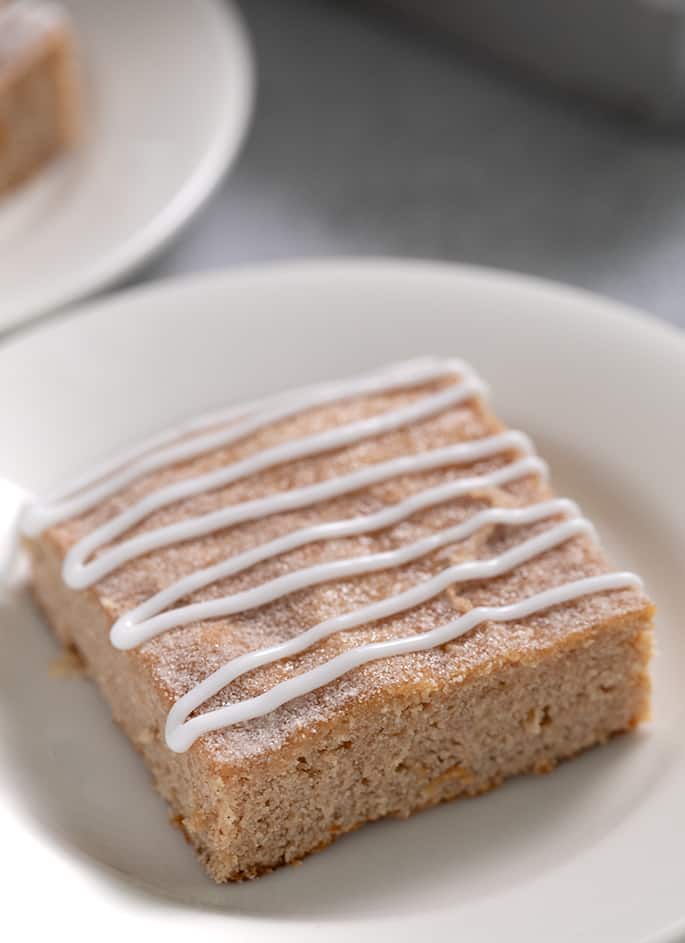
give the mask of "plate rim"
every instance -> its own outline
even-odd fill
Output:
[[[8,314],[4,314],[0,326],[0,337],[77,304],[133,275],[163,252],[205,206],[219,187],[244,145],[254,109],[257,84],[257,67],[253,45],[244,17],[235,0],[192,0],[197,4],[201,4],[221,27],[219,38],[235,92],[232,110],[227,109],[220,133],[216,134],[209,148],[168,204],[132,236],[106,253],[83,274],[76,273],[62,292],[56,297],[12,303]]]
[[[558,300],[592,306],[604,317],[631,325],[634,330],[644,330],[655,338],[674,344],[685,357],[685,330],[646,309],[578,285],[502,267],[408,256],[337,254],[328,256],[298,256],[283,260],[262,260],[169,275],[132,285],[126,285],[109,293],[76,299],[52,310],[43,317],[10,327],[6,334],[0,333],[0,359],[11,348],[46,332],[58,331],[74,321],[112,316],[112,312],[139,302],[147,304],[149,299],[163,299],[165,295],[186,292],[191,294],[229,282],[265,277],[274,278],[306,277],[310,274],[326,274],[330,276],[353,276],[356,269],[365,271],[385,269],[395,275],[400,270],[428,276],[436,275],[474,281],[495,281],[503,288],[533,290]],[[221,0],[207,0],[212,4]],[[226,0],[231,6],[235,0]]]

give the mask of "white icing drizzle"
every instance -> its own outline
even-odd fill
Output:
[[[177,702],[168,715],[165,734],[167,745],[175,752],[185,752],[200,735],[270,713],[289,701],[307,694],[339,678],[353,669],[372,661],[387,657],[424,651],[450,642],[486,621],[501,622],[520,620],[539,612],[594,593],[630,588],[642,588],[640,578],[629,572],[615,572],[570,582],[539,593],[512,604],[492,607],[475,607],[467,613],[429,632],[365,645],[342,653],[322,665],[280,683],[261,695],[186,720],[194,702],[199,706],[215,693],[215,676],[211,675]]]
[[[567,521],[521,543],[491,559],[470,561],[455,564],[406,591],[325,621],[283,643],[243,655],[224,665],[178,702],[169,716],[167,735],[194,710],[237,678],[256,668],[299,653],[331,635],[404,612],[432,599],[454,584],[497,577],[577,535],[591,533],[593,529],[589,521],[579,518]],[[330,579],[371,572],[408,563],[427,553],[463,538],[453,535],[469,532],[463,524],[396,551],[316,566],[264,584],[257,589],[228,598],[218,615],[245,611],[305,585],[313,585],[324,580],[326,570],[330,573]],[[538,505],[526,509],[516,523],[530,523],[558,513],[562,510],[558,502],[552,501],[543,506]],[[222,710],[222,718],[234,723],[230,718],[251,719],[242,713],[242,703]],[[196,606],[205,613],[204,618],[211,616],[211,603]],[[279,590],[289,583],[292,589]],[[204,616],[196,614],[198,620]],[[268,699],[259,704],[269,703]]]
[[[296,510],[351,493],[365,487],[407,474],[447,467],[490,456],[509,448],[528,448],[519,433],[506,433],[501,436],[478,440],[478,444],[457,445],[372,465],[352,473],[286,492],[227,506],[218,511],[147,531],[136,537],[122,542],[105,551],[88,565],[81,562],[89,550],[84,541],[77,543],[65,558],[64,581],[72,588],[86,588],[123,564],[155,549],[209,534],[225,528],[279,513]],[[546,474],[546,465],[537,457],[528,457],[486,477],[453,483],[423,493],[427,506],[445,501],[478,488],[495,487],[529,474]],[[422,499],[416,496],[414,503],[423,506]]]
[[[61,521],[84,513],[145,474],[233,443],[269,425],[310,408],[361,395],[407,389],[452,376],[460,381],[438,392],[424,394],[407,406],[263,449],[216,470],[157,489],[82,538],[68,552],[62,569],[65,583],[76,590],[90,586],[129,561],[157,549],[203,536],[237,524],[315,505],[401,476],[472,463],[501,454],[512,453],[506,464],[486,474],[458,478],[411,494],[408,498],[375,513],[301,528],[183,577],[120,617],[111,628],[111,643],[119,649],[131,649],[172,628],[254,609],[297,591],[327,582],[399,567],[469,537],[488,525],[519,527],[557,518],[553,525],[492,558],[458,563],[405,591],[315,625],[286,642],[239,656],[221,667],[177,700],[167,719],[166,740],[170,749],[181,753],[203,734],[269,713],[286,702],[310,692],[365,663],[392,655],[421,651],[448,642],[485,621],[513,621],[591,593],[642,585],[638,577],[629,573],[604,574],[555,587],[511,605],[477,608],[430,632],[356,647],[257,696],[191,717],[193,713],[235,679],[256,668],[299,653],[328,636],[404,612],[430,600],[455,583],[495,578],[578,535],[594,533],[573,502],[559,498],[521,508],[491,507],[477,512],[461,523],[391,551],[333,560],[293,571],[243,592],[170,608],[190,594],[262,562],[311,543],[371,533],[394,525],[423,510],[533,475],[546,476],[547,468],[523,433],[510,431],[421,453],[404,455],[317,483],[238,504],[147,531],[117,543],[112,543],[154,512],[180,500],[219,488],[278,465],[340,448],[425,420],[485,392],[485,386],[463,361],[423,358],[347,381],[328,383],[205,415],[107,461],[25,512],[21,527],[30,537]]]
[[[234,608],[233,596],[175,609],[158,615],[179,599],[230,575],[235,575],[262,561],[316,541],[353,536],[382,529],[406,519],[417,512],[463,495],[502,485],[537,471],[544,472],[544,466],[538,458],[532,458],[513,463],[491,474],[461,479],[418,492],[402,502],[371,515],[304,528],[235,556],[209,568],[197,571],[171,585],[119,619],[112,627],[110,638],[113,645],[121,649],[133,648],[161,632],[195,621],[235,613],[249,606]],[[461,525],[432,536],[419,544],[397,551],[397,555],[380,555],[389,567],[401,564],[447,544],[465,539],[483,526],[497,523],[517,525],[534,522],[556,514],[577,513],[572,502],[564,498],[523,509],[495,508],[480,512]],[[342,571],[335,576],[333,563],[287,575],[281,584],[292,587],[287,592],[325,581],[352,575],[352,569],[359,573],[367,571],[363,562],[371,558],[360,557],[334,563]],[[310,570],[322,575],[305,584],[295,586]],[[266,598],[266,583],[260,589],[260,606],[277,597]],[[405,560],[399,557],[415,549],[417,555]],[[369,569],[382,569],[386,566],[373,564]],[[342,572],[343,567],[349,568],[351,572]]]
[[[111,542],[155,511],[185,498],[215,489],[280,463],[340,447],[405,425],[473,397],[474,391],[470,384],[463,383],[409,407],[269,448],[206,475],[184,480],[157,490],[96,529],[73,546],[65,557],[64,580],[72,588],[85,588],[126,562],[156,549],[210,534],[227,527],[271,514],[296,509],[356,490],[368,484],[422,468],[439,467],[449,463],[449,457],[443,450],[427,453],[425,465],[422,456],[407,456],[385,467],[377,466],[311,486],[236,505],[142,533],[111,548],[88,565],[84,561],[99,548]]]
[[[76,478],[41,501],[35,501],[22,518],[22,527],[25,534],[35,536],[59,522],[84,513],[138,478],[155,470],[185,461],[210,451],[233,443],[264,427],[313,407],[325,405],[342,399],[382,392],[387,393],[458,375],[472,387],[470,395],[486,392],[486,387],[469,366],[458,359],[440,359],[428,357],[389,366],[362,377],[312,386],[209,413],[181,424],[99,464],[89,472]],[[225,483],[214,485],[203,478],[197,493]],[[212,428],[230,423],[228,428]],[[254,473],[254,468],[243,474]],[[185,496],[182,492],[175,500]]]

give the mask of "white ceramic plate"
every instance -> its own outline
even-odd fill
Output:
[[[239,13],[229,0],[122,0],[113,2],[63,0],[75,23],[83,62],[85,125],[82,146],[73,154],[53,164],[31,182],[0,201],[0,330],[82,297],[126,275],[162,248],[203,204],[238,151],[250,115],[253,93],[253,64],[248,40]]]
[[[587,294],[510,275],[425,264],[331,262],[277,267],[172,282],[104,301],[0,348],[0,475],[42,490],[97,455],[189,413],[224,402],[428,352],[465,356],[492,382],[495,406],[513,423],[531,432],[550,461],[558,489],[577,498],[597,522],[619,566],[639,570],[660,607],[653,724],[565,765],[549,777],[519,779],[478,800],[445,805],[404,822],[384,821],[343,839],[328,851],[251,884],[217,887],[206,879],[179,833],[171,828],[139,759],[110,721],[107,710],[88,681],[56,679],[47,670],[57,648],[22,590],[9,596],[0,615],[0,870],[4,921],[12,917],[52,931],[68,928],[73,940],[121,940],[126,929],[150,927],[156,938],[253,941],[370,940],[458,939],[474,943],[497,940],[566,943],[577,940],[630,943],[682,939],[672,927],[685,917],[682,840],[685,833],[685,635],[683,631],[685,523],[682,470],[685,466],[685,338],[670,328]]]

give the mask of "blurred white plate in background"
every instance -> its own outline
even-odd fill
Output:
[[[111,721],[109,711],[89,681],[51,677],[48,666],[59,650],[22,588],[0,605],[0,878],[5,926],[22,925],[21,937],[89,941],[149,940],[268,943],[392,943],[422,940],[638,943],[684,939],[661,931],[685,918],[682,841],[685,834],[685,580],[683,576],[685,534],[683,405],[685,401],[685,335],[608,301],[559,286],[484,270],[426,264],[371,262],[298,263],[171,281],[91,304],[75,317],[47,325],[0,347],[0,476],[32,489],[44,489],[101,454],[199,409],[424,353],[456,354],[471,360],[492,385],[494,405],[511,423],[532,433],[560,491],[574,497],[596,522],[618,566],[640,571],[659,606],[653,723],[562,766],[550,776],[520,778],[481,798],[444,805],[403,822],[387,821],[363,828],[301,864],[242,885],[217,887],[205,876],[153,789],[139,757]],[[19,492],[9,487],[0,498],[4,523]]]
[[[254,80],[252,56],[245,28],[235,6],[228,0],[118,0],[111,2],[64,0],[75,24],[83,68],[85,122],[83,143],[75,153],[55,162],[28,184],[0,200],[0,330],[87,295],[128,274],[162,248],[196,212],[213,191],[241,144],[251,112]]]

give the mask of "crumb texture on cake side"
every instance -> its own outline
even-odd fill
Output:
[[[509,479],[499,474],[526,456],[514,446],[469,461],[399,474],[349,492],[241,522],[156,549],[117,565],[87,588],[71,589],[63,579],[64,562],[84,538],[163,489],[206,476],[294,442],[376,419],[447,393],[463,379],[458,373],[306,406],[264,424],[234,441],[138,475],[83,512],[56,522],[26,540],[31,555],[35,596],[61,641],[78,652],[129,737],[143,755],[174,816],[215,881],[239,880],[299,859],[367,821],[386,816],[402,817],[447,799],[479,794],[515,774],[551,770],[556,763],[634,726],[648,714],[652,605],[637,584],[593,593],[506,622],[484,620],[462,636],[430,649],[370,661],[263,714],[201,735],[185,751],[172,752],[164,739],[167,717],[177,701],[232,660],[290,641],[314,626],[410,591],[450,569],[506,558],[523,543],[544,539],[564,522],[561,513],[520,525],[492,524],[400,565],[302,587],[251,608],[171,627],[125,651],[110,644],[111,627],[150,598],[188,576],[306,528],[378,514],[428,490],[496,479],[500,484],[471,488],[455,499],[427,506],[386,528],[303,544],[191,591],[173,605],[188,606],[236,597],[313,567],[396,552],[492,509],[525,509],[554,499],[542,466],[533,463]],[[321,639],[298,653],[256,667],[216,692],[190,715],[191,719],[254,699],[362,647],[432,631],[481,607],[503,607],[559,586],[608,574],[610,569],[592,531],[577,529],[567,538],[494,576],[456,581],[419,604]],[[158,507],[90,555],[96,561],[124,543],[188,521],[315,486],[387,462],[500,435],[506,431],[477,390],[419,420],[271,466]]]

